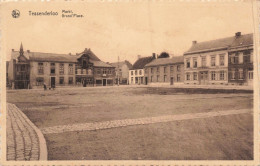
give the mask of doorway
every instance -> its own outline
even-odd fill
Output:
[[[172,76],[170,79],[170,85],[173,85],[174,83],[174,78]]]
[[[54,87],[55,89],[55,77],[51,77],[51,87]]]
[[[204,72],[200,72],[200,84],[204,85],[207,84],[208,84],[208,71],[202,71]]]
[[[107,82],[107,80],[105,79],[103,79],[103,86],[106,86]]]

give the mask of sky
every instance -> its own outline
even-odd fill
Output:
[[[152,2],[115,2],[111,3],[105,2],[48,2],[30,2],[25,2],[7,3],[1,6],[2,12],[5,12],[4,18],[1,22],[4,26],[3,34],[5,44],[4,48],[6,55],[6,59],[10,60],[11,49],[19,50],[22,41],[24,50],[29,50],[33,52],[38,52],[74,54],[82,52],[85,48],[89,48],[102,60],[106,62],[116,62],[119,56],[120,61],[125,60],[129,60],[132,64],[136,61],[137,55],[146,56],[151,56],[153,52],[159,54],[164,51],[168,52],[173,56],[181,55],[190,48],[193,40],[200,42],[220,38],[233,36],[238,31],[244,34],[253,33],[252,5],[248,2],[203,2]],[[84,15],[84,18],[61,18],[61,10],[71,10],[75,13]],[[42,12],[49,11],[58,12],[59,16],[29,16],[29,11]],[[13,9],[19,10],[21,14],[19,18],[12,18],[11,14]]]

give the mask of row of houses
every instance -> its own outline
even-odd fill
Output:
[[[6,65],[7,77],[7,84],[10,88],[17,89],[24,89],[41,87],[45,84],[50,87],[63,86],[112,86],[116,84],[135,84],[139,85],[144,84],[166,84],[170,85],[183,84],[193,84],[242,85],[252,85],[253,81],[253,34],[247,34],[243,35],[238,31],[234,36],[220,39],[203,42],[193,41],[191,48],[181,56],[161,57],[154,53],[151,56],[145,57],[138,56],[137,60],[133,65],[128,61],[110,63],[101,61],[91,50],[86,48],[84,51],[75,55],[69,54],[60,54],[32,52],[30,50],[24,51],[21,43],[19,51],[12,50],[11,59]]]
[[[241,32],[237,32],[234,36],[225,38],[202,42],[193,41],[191,48],[182,55],[184,56],[175,56],[167,58],[158,58],[154,53],[152,56],[140,58],[134,63],[133,67],[129,72],[129,76],[130,84],[167,84],[174,85],[172,84],[213,85],[252,85],[253,81],[253,34],[248,34],[242,35]]]

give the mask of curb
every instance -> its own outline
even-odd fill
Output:
[[[16,110],[19,111],[19,112],[28,123],[35,131],[39,139],[39,150],[40,148],[39,155],[40,153],[39,157],[39,160],[47,160],[48,155],[47,150],[46,140],[45,139],[42,133],[29,119],[15,104],[11,104],[18,109]]]

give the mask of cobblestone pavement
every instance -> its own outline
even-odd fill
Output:
[[[44,148],[46,145],[40,145],[41,143],[45,144],[45,139],[44,142],[40,141],[43,139],[39,137],[39,129],[38,132],[36,128],[34,125],[16,106],[12,104],[7,104],[7,156],[7,160],[38,160],[43,159],[39,152],[45,151],[45,149],[41,149],[39,148]],[[44,156],[47,157],[46,153]]]
[[[42,128],[41,130],[43,134],[61,133],[65,132],[78,131],[86,131],[97,130],[114,128],[119,127],[138,125],[142,125],[156,123],[168,122],[172,121],[185,120],[191,119],[206,118],[218,116],[222,116],[235,114],[252,113],[252,109],[242,109],[240,110],[215,111],[217,112],[196,113],[184,114],[176,115],[160,116],[156,117],[152,117],[133,119],[116,120],[110,121],[91,123],[85,123],[66,125],[57,126]]]

